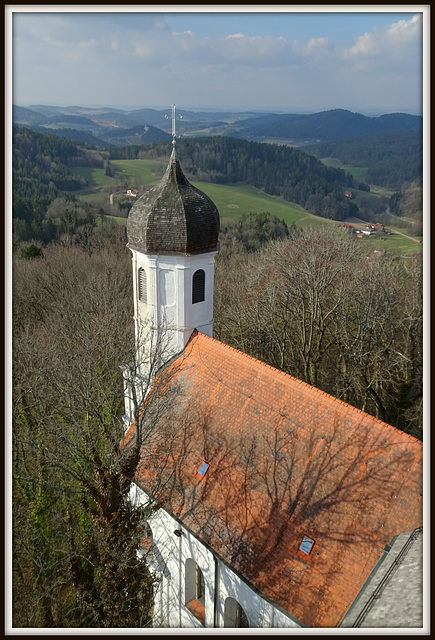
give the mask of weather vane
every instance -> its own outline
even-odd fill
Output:
[[[175,125],[176,119],[176,108],[174,104],[172,106],[172,145],[175,146],[176,142],[175,137],[176,139],[176,123]],[[165,119],[169,119],[169,115],[165,115]],[[179,114],[178,116],[181,120],[183,116]]]

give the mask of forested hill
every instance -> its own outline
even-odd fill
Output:
[[[62,137],[45,133],[40,133],[24,128],[14,126],[12,138],[13,218],[15,231],[20,230],[19,234],[23,239],[32,238],[44,241],[51,239],[52,230],[48,233],[48,228],[53,226],[45,216],[48,207],[61,193],[77,191],[87,185],[85,179],[71,174],[68,168],[73,165],[103,165],[103,159],[99,153],[90,149],[83,149]]]
[[[306,151],[320,158],[331,157],[338,158],[342,163],[347,165],[368,167],[366,181],[370,184],[382,185],[389,188],[400,190],[404,183],[421,180],[423,164],[422,157],[422,133],[415,131],[407,131],[349,139],[336,142],[326,142],[305,147]]]
[[[237,123],[238,136],[251,136],[258,140],[260,137],[268,138],[321,141],[328,141],[401,131],[422,131],[422,117],[403,113],[387,114],[377,117],[370,117],[342,109],[336,109],[318,113],[305,115],[296,114],[290,115],[283,115],[273,114],[250,119]]]
[[[13,186],[14,206],[20,201],[35,201],[38,197],[42,208],[52,200],[58,190],[70,191],[80,189],[83,185],[80,178],[70,175],[67,165],[76,164],[86,164],[85,153],[74,144],[64,138],[49,134],[35,132],[25,128],[13,127],[12,147]]]
[[[325,166],[315,157],[295,148],[247,141],[229,137],[207,137],[203,138],[184,138],[177,141],[177,154],[184,171],[191,179],[222,184],[246,183],[264,191],[269,194],[278,196],[311,210],[315,201],[315,214],[333,219],[340,220],[356,213],[357,207],[344,196],[344,189],[355,186],[352,176],[339,169]],[[148,146],[132,146],[110,149],[110,159],[156,158],[169,157],[169,148],[167,143],[158,143]]]

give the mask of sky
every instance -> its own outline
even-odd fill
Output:
[[[369,115],[395,112],[422,113],[423,54],[428,5],[316,5],[321,11],[314,11],[313,5],[251,5],[248,12],[243,5],[185,5],[182,12],[177,5],[106,5],[103,13],[99,5],[6,5],[11,59],[11,99],[14,104],[29,106],[35,104],[166,108],[175,103],[178,108],[217,110],[221,109],[311,113],[337,108],[347,109]]]

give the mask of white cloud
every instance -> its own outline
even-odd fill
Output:
[[[367,32],[357,38],[353,46],[343,50],[343,57],[350,61],[354,61],[361,69],[370,68],[362,63],[371,59],[384,66],[394,58],[401,58],[405,61],[409,55],[410,50],[409,47],[417,46],[421,46],[422,28],[422,19],[420,14],[416,14],[410,20],[403,20],[393,23],[382,30],[375,30],[372,32]]]
[[[283,37],[266,35],[258,36],[246,36],[242,34],[233,34],[222,39],[216,40],[213,44],[213,50],[216,55],[223,59],[251,66],[256,65],[269,66],[282,64],[283,60],[283,55],[289,52],[290,48],[289,42]]]
[[[219,36],[205,35],[201,20],[184,22],[179,30],[168,27],[171,22],[164,14],[147,13],[93,14],[42,14],[33,14],[21,23],[18,15],[15,43],[16,74],[14,89],[19,103],[120,103],[113,79],[122,77],[125,90],[122,97],[126,104],[169,104],[173,102],[224,103],[286,108],[287,104],[302,104],[306,100],[320,109],[338,107],[357,109],[359,104],[397,103],[404,98],[403,86],[407,85],[407,94],[418,91],[422,20],[419,14],[404,20],[397,20],[382,29],[368,28],[367,21],[352,43],[346,33],[347,47],[343,47],[340,33],[328,31],[329,22],[317,23],[316,31],[297,31],[292,20],[283,22],[283,29],[272,34],[262,33],[262,18],[259,14],[257,32],[245,24],[228,22],[229,29]],[[54,87],[52,77],[57,79]]]
[[[322,37],[312,38],[303,46],[302,51],[307,56],[313,55],[311,54],[325,53],[325,51],[329,50],[331,46],[328,38]]]
[[[173,30],[172,35],[177,36],[184,35],[189,36],[193,36],[195,35],[193,31],[189,30],[186,30],[182,32],[178,32],[174,31]]]
[[[362,35],[358,37],[355,43],[351,48],[344,51],[344,56],[348,58],[371,58],[378,55],[379,51],[379,48],[374,34],[366,32]]]
[[[132,47],[133,49],[133,55],[139,58],[149,59],[153,57],[155,53],[155,49],[152,43],[145,41],[147,40],[142,40],[139,42],[135,42]]]
[[[391,25],[387,28],[385,33],[387,40],[391,43],[395,43],[402,44],[416,39],[421,37],[422,25],[422,14],[416,14],[409,20],[401,20]]]

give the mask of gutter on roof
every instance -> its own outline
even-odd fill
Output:
[[[361,627],[361,626],[373,605],[375,600],[379,597],[382,591],[394,573],[397,569],[403,558],[407,553],[410,547],[422,531],[423,527],[417,527],[411,534],[395,559],[378,585],[370,597],[368,601],[351,627]]]
[[[351,615],[354,610],[358,608],[358,604],[361,598],[366,594],[372,580],[376,575],[398,538],[399,534],[393,537],[390,543],[385,545],[381,556],[377,562],[354,600],[340,622],[337,626],[345,628],[357,628],[361,626],[373,605],[375,600],[379,597],[382,591],[401,562],[402,558],[406,555],[410,547],[423,530],[422,525],[413,530],[395,558],[380,581],[375,587],[371,595],[366,603],[358,614],[353,622],[351,622],[352,617]],[[347,624],[343,623],[351,616]]]

